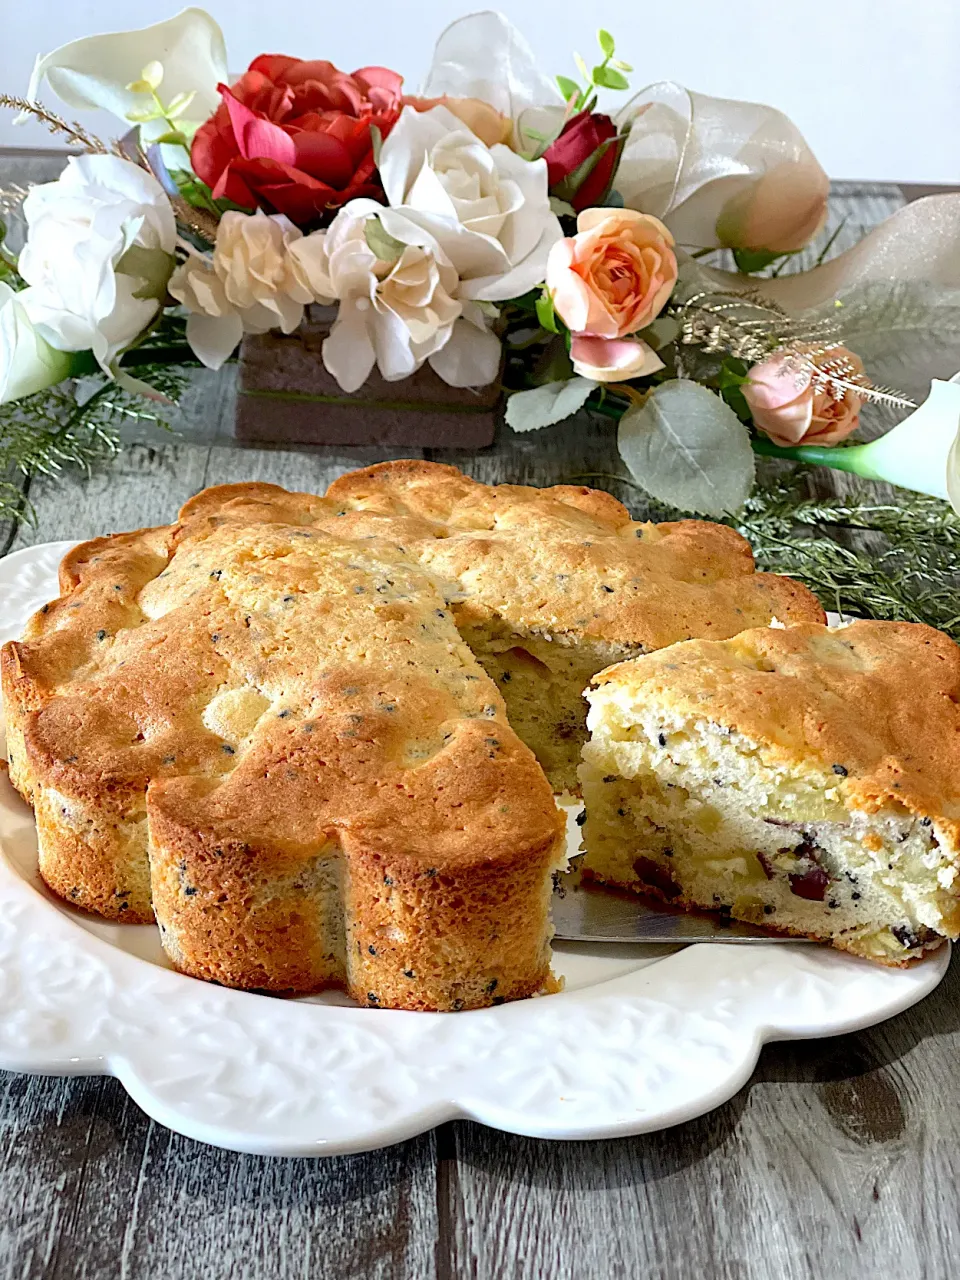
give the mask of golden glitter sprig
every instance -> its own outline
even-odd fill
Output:
[[[871,402],[899,408],[915,408],[914,402],[894,387],[876,385],[856,367],[843,347],[843,328],[837,319],[830,317],[812,319],[801,316],[792,316],[777,304],[756,290],[741,293],[700,292],[672,307],[672,314],[680,325],[679,343],[698,347],[705,353],[731,356],[752,365],[764,361],[775,353],[783,353],[791,367],[796,367],[799,382],[803,373],[817,390],[827,390],[838,399],[849,391]]]
[[[45,125],[51,133],[63,136],[75,145],[87,152],[95,154],[116,154],[128,159],[119,140],[113,140],[109,146],[99,138],[89,132],[77,122],[71,122],[37,102],[32,102],[22,97],[0,92],[0,107],[28,113]]]

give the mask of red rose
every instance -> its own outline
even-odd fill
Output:
[[[196,132],[190,156],[195,171],[217,198],[224,197],[241,206],[283,213],[299,226],[313,224],[326,212],[360,196],[382,199],[382,190],[376,170],[371,134],[374,125],[385,138],[400,114],[402,77],[382,67],[367,67],[348,75],[325,61],[303,61],[278,55],[260,55],[234,86],[218,85],[223,101],[213,116]]]
[[[613,121],[606,115],[584,111],[570,118],[559,135],[543,154],[548,166],[548,183],[552,192],[568,200],[577,212],[595,205],[602,199],[612,180],[619,158],[620,148],[616,142],[618,131]],[[574,187],[569,181],[584,162],[602,147],[602,154],[584,179]]]

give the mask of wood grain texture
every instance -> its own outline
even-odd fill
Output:
[[[142,1280],[300,1280],[407,1280],[541,1280],[689,1280],[869,1280],[892,1271],[897,1280],[934,1280],[954,1274],[960,1242],[960,961],[937,992],[916,1008],[878,1028],[835,1040],[767,1046],[750,1083],[734,1100],[704,1118],[659,1134],[602,1143],[539,1143],[460,1122],[377,1154],[320,1161],[271,1160],[218,1152],[167,1132],[146,1119],[112,1079],[59,1080],[0,1074],[0,1280]],[[185,410],[198,444],[152,434],[93,476],[33,481],[37,526],[14,530],[13,545],[96,534],[168,520],[182,501],[207,484],[254,478],[319,492],[340,472],[386,457],[383,452],[232,449],[220,444],[232,410],[232,377],[197,377]],[[460,466],[484,482],[566,483],[587,472],[623,473],[609,424],[578,420],[544,432],[516,435],[504,429],[491,449],[470,455],[452,449],[424,455]],[[899,203],[890,187],[841,191],[831,214],[875,222]],[[816,477],[817,494],[842,491],[849,479],[824,471]],[[640,516],[645,509],[630,490],[608,484]]]

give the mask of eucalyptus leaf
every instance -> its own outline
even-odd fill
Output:
[[[633,478],[654,498],[682,509],[716,517],[738,509],[747,497],[754,481],[755,467],[748,431],[730,407],[715,393],[690,380],[672,380],[657,386],[642,406],[631,407],[620,420],[617,447]]]
[[[598,42],[602,52],[608,58],[612,57],[615,51],[615,44],[614,37],[605,29],[598,30]]]
[[[507,402],[505,417],[507,424],[516,432],[533,430],[548,426],[570,417],[580,409],[597,385],[594,381],[580,377],[574,377],[568,380],[551,382],[531,390],[517,392],[511,395]]]

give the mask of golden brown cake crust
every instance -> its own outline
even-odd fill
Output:
[[[445,594],[463,622],[497,616],[511,626],[648,650],[692,634],[733,634],[749,624],[824,616],[810,592],[790,580],[754,573],[750,548],[735,531],[695,521],[637,525],[615,498],[589,489],[482,485],[450,467],[415,461],[384,464],[340,478],[323,498],[257,483],[209,488],[186,504],[176,525],[90,541],[68,553],[61,570],[61,596],[30,620],[22,641],[3,648],[2,665],[13,780],[35,806],[41,838],[41,873],[58,893],[111,919],[149,920],[155,907],[170,952],[185,971],[239,986],[310,989],[330,981],[334,957],[312,952],[309,940],[324,935],[323,902],[339,893],[348,917],[347,986],[359,998],[407,1007],[470,1007],[534,991],[547,978],[549,871],[557,862],[562,827],[542,771],[510,728],[497,689],[460,639]],[[332,849],[341,852],[347,880],[334,890],[324,878]]]
[[[836,774],[836,785],[854,806],[869,812],[896,802],[918,816],[936,819],[960,841],[960,649],[947,635],[921,624],[861,620],[840,628],[804,624],[782,629],[753,629],[726,641],[695,640],[608,669],[596,678],[597,685],[613,682],[628,692],[655,696],[660,705],[732,728],[762,745],[768,757],[801,767],[810,761]]]

